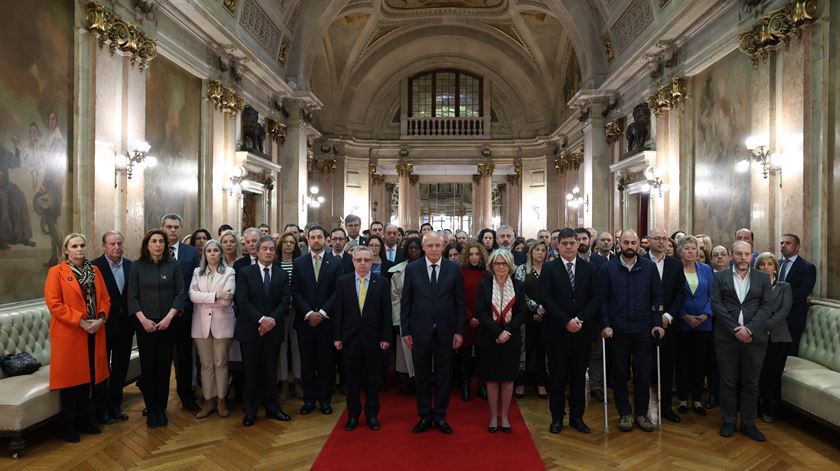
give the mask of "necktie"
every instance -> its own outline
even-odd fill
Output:
[[[315,277],[315,281],[318,282],[319,278],[319,274],[321,266],[321,256],[317,254],[314,255],[315,260],[314,271]]]
[[[790,259],[783,259],[782,262],[782,267],[781,272],[779,278],[778,276],[779,281],[786,281],[786,277],[789,270],[790,263]]]
[[[389,248],[387,252],[387,257],[389,261],[393,262],[395,258],[395,249],[393,248]]]
[[[359,294],[358,292],[360,314],[363,310],[366,297],[366,278],[360,278],[359,281]]]
[[[437,271],[436,273],[437,264],[432,264],[431,283],[433,289],[436,285],[437,281]]]
[[[575,282],[575,278],[573,270],[573,263],[569,262],[567,264],[567,272],[571,286],[574,290]]]
[[[169,247],[169,252],[170,258],[177,260],[177,256],[174,247]]]
[[[270,269],[266,267],[267,268],[263,268],[264,274],[264,291],[267,297],[269,295],[271,278],[270,271]]]

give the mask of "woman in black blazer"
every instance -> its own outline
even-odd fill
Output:
[[[143,396],[147,411],[147,425],[151,427],[166,426],[168,422],[165,412],[169,393],[169,382],[173,355],[174,339],[169,328],[174,317],[184,309],[185,295],[184,279],[179,263],[170,256],[167,239],[162,230],[151,230],[144,237],[141,247],[141,256],[132,266],[128,281],[128,312],[136,317],[138,324],[136,330],[143,382]]]
[[[524,285],[519,281],[514,279],[515,266],[512,253],[504,249],[497,249],[488,258],[488,270],[494,275],[482,279],[479,284],[475,310],[475,316],[480,322],[476,343],[477,349],[478,376],[486,382],[490,412],[489,433],[495,433],[499,428],[506,433],[510,432],[509,408],[513,393],[513,382],[518,374],[521,343],[520,328],[525,319],[525,302]],[[499,403],[501,403],[501,414],[499,414]]]

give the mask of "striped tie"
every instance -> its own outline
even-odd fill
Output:
[[[575,277],[573,269],[573,263],[569,262],[567,264],[567,272],[571,286],[572,286],[573,290],[575,286]]]

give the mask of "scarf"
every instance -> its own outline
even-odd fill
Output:
[[[512,310],[516,299],[513,281],[509,276],[503,286],[499,286],[495,278],[493,278],[492,303],[491,309],[494,322],[500,325],[505,325],[511,323],[512,314]]]
[[[91,320],[96,319],[96,293],[94,281],[95,277],[95,273],[89,261],[85,259],[81,268],[77,267],[72,261],[67,260],[67,264],[75,276],[81,288],[86,305],[86,319]]]

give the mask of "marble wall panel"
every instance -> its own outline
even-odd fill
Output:
[[[145,169],[145,223],[147,229],[159,227],[161,215],[171,212],[178,213],[184,218],[183,225],[184,234],[195,229],[198,222],[198,169],[200,142],[201,110],[201,81],[164,57],[159,57],[148,72],[146,90],[146,139],[151,146],[150,154],[158,158],[157,167]]]
[[[695,233],[709,234],[715,244],[730,244],[734,239],[736,228],[750,226],[750,173],[738,173],[734,170],[737,162],[748,157],[743,142],[751,131],[750,108],[750,93],[752,69],[749,61],[736,51],[696,76],[692,78],[697,104],[694,117],[695,131],[694,164],[695,182],[693,208]]]
[[[0,271],[0,304],[43,297],[43,283],[47,270],[63,256],[61,247],[64,235],[70,231],[72,205],[68,172],[71,157],[73,109],[74,2],[70,0],[39,0],[6,3],[0,23],[0,97],[0,263],[13,268]]]
[[[835,22],[831,22],[829,34],[830,40],[830,69],[829,76],[833,77],[829,86],[829,104],[834,106],[831,112],[829,129],[832,134],[829,138],[830,152],[828,167],[829,173],[829,183],[827,238],[827,298],[840,299],[840,244],[840,126],[840,80],[836,79],[840,76],[840,26]],[[832,1],[832,8],[840,9],[840,1]]]

